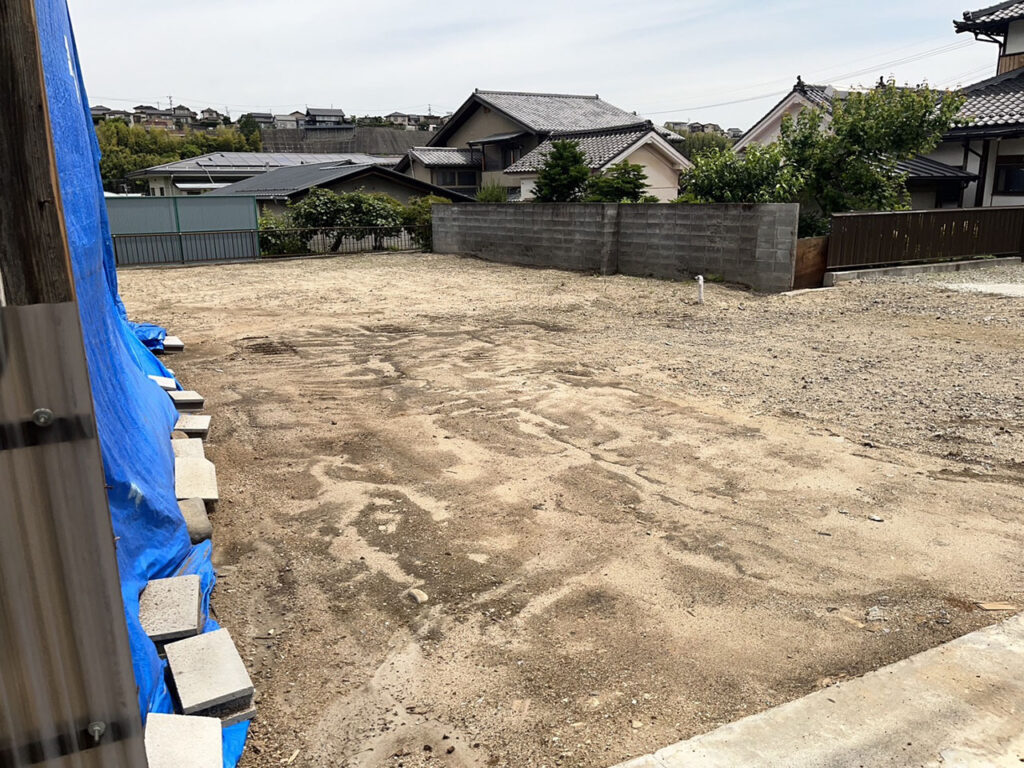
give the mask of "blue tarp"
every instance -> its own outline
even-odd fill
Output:
[[[117,556],[140,709],[145,720],[149,712],[173,712],[173,703],[165,679],[165,665],[138,621],[139,596],[149,579],[196,572],[202,579],[204,616],[208,616],[209,599],[215,579],[209,542],[192,547],[174,494],[174,459],[169,437],[177,416],[169,397],[146,375],[170,375],[137,336],[119,299],[114,257],[98,165],[99,154],[79,65],[66,0],[35,0],[51,125],[66,224],[114,531],[117,538]],[[224,766],[235,767],[244,747],[248,722],[224,729]],[[205,632],[216,628],[216,623],[207,617]]]

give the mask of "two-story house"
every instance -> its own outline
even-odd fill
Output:
[[[594,173],[624,159],[642,165],[647,173],[650,193],[665,201],[677,197],[679,173],[691,165],[649,121],[590,95],[486,91],[477,89],[433,136],[426,146],[412,148],[395,168],[423,181],[472,196],[482,185],[498,184],[506,189],[510,200],[532,198],[533,183],[553,140],[563,138],[577,141]]]

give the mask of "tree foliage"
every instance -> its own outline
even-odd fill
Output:
[[[428,195],[419,197],[411,197],[403,212],[403,224],[413,240],[428,252],[433,249],[432,236],[432,206],[439,204],[451,204],[451,199],[434,195]]]
[[[503,203],[508,202],[508,194],[506,188],[497,183],[490,183],[481,187],[475,198],[477,202],[488,203]]]
[[[590,171],[585,155],[574,140],[554,140],[551,145],[551,149],[548,153],[540,170],[535,185],[534,197],[537,202],[572,202],[579,201],[585,193]]]
[[[730,149],[735,142],[728,137],[719,133],[693,133],[680,136],[680,139],[673,139],[672,144],[688,159],[692,160],[698,155],[708,151]]]
[[[148,130],[138,125],[129,125],[121,120],[100,121],[95,128],[101,152],[100,169],[105,189],[109,191],[121,191],[125,189],[144,190],[145,181],[127,179],[128,173],[157,165],[217,151],[254,151],[253,145],[239,131],[229,127],[219,127],[210,131],[191,131],[179,136],[160,129]]]
[[[588,180],[586,191],[585,202],[621,202],[634,203],[641,202],[646,196],[647,176],[643,166],[623,160]]]
[[[751,145],[742,157],[720,150],[698,154],[693,160],[696,166],[682,178],[684,193],[680,200],[688,202],[799,202],[816,221],[825,221],[834,213],[856,210],[900,210],[910,206],[905,175],[898,170],[898,162],[932,151],[948,131],[965,98],[959,94],[934,90],[927,87],[903,88],[890,81],[866,92],[852,92],[845,100],[835,99],[830,113],[820,109],[805,109],[795,117],[787,115],[783,120],[779,141],[762,149]],[[802,234],[819,234],[805,228]]]

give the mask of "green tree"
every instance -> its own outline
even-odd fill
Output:
[[[411,197],[403,212],[403,224],[406,230],[412,238],[416,242],[426,251],[432,251],[432,206],[440,204],[452,204],[450,199],[433,195],[428,195],[419,197]]]
[[[240,133],[248,140],[254,135],[259,136],[259,127],[251,113],[245,113],[238,118],[237,127]]]
[[[712,150],[725,150],[732,147],[735,141],[720,133],[695,133],[680,136],[679,140],[673,139],[672,144],[688,159],[692,160],[699,154]]]
[[[585,156],[577,142],[570,140],[554,140],[551,145],[551,149],[546,156],[537,178],[534,194],[535,200],[539,202],[573,202],[581,199],[585,191],[590,175],[590,170]]]
[[[785,161],[781,148],[778,144],[763,146],[751,145],[741,156],[728,149],[709,150],[695,159],[693,168],[683,175],[681,185],[684,192],[677,202],[700,203],[761,203],[788,202],[796,200],[802,189],[804,182],[801,172]]]
[[[475,198],[477,202],[486,203],[504,203],[508,201],[508,194],[506,188],[497,183],[490,183],[481,187]]]
[[[647,176],[643,166],[623,160],[589,180],[587,187],[585,201],[590,202],[621,202],[636,203],[641,201],[645,196],[647,185]]]
[[[844,100],[834,100],[830,114],[821,109],[805,109],[796,117],[784,117],[779,141],[764,148],[748,147],[741,158],[730,152],[714,151],[698,154],[693,160],[695,167],[683,177],[684,194],[680,200],[688,202],[798,202],[802,204],[801,234],[821,234],[821,227],[833,213],[855,210],[901,210],[909,206],[905,175],[898,171],[898,162],[933,150],[951,126],[965,99],[961,94],[938,91],[927,87],[903,88],[890,81],[869,91],[852,93]]]

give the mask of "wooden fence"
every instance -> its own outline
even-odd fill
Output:
[[[826,267],[831,270],[849,268],[940,261],[982,256],[1015,255],[1024,252],[1024,206],[853,214],[840,214],[832,217],[832,226]]]

